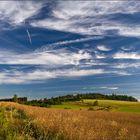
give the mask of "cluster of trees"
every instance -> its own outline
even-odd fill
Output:
[[[50,107],[50,105],[58,105],[62,104],[62,103],[61,99],[60,101],[59,98],[53,98],[49,99],[45,98],[43,99],[37,100],[33,100],[25,102],[24,103],[24,104],[29,105],[35,106],[46,107]]]
[[[54,97],[56,98],[53,97],[49,99],[46,98],[38,100],[33,100],[25,102],[25,104],[30,105],[37,106],[46,107],[50,107],[50,105],[58,105],[62,104],[62,102],[78,101],[82,100],[83,99],[99,99],[104,100],[102,99],[113,100],[128,101],[138,102],[137,101],[137,99],[133,98],[135,97],[124,95],[118,95],[114,94],[110,95],[106,95],[97,93],[89,93],[85,94],[81,94],[69,95]]]
[[[71,98],[76,99],[74,98],[79,99],[100,99],[115,100],[126,101],[130,101],[137,102],[137,99],[131,96],[124,95],[120,95],[114,94],[109,95],[97,93],[88,93],[86,94],[78,94],[74,96],[76,97],[72,97],[75,95],[71,95]]]
[[[14,102],[17,102],[22,103],[27,102],[27,97],[18,97],[16,94],[12,97],[14,98],[10,98],[0,99],[0,101]]]

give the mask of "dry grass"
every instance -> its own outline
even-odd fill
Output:
[[[46,136],[44,140],[48,139],[51,140],[51,139],[50,135],[54,136],[53,140],[63,140],[61,139],[68,140],[140,140],[140,114],[124,113],[120,113],[100,111],[94,111],[62,110],[51,109],[36,107],[34,107],[23,105],[12,103],[1,103],[2,106],[5,106],[14,107],[18,109],[24,110],[27,115],[31,118],[30,120],[36,124],[38,128],[46,134]]]

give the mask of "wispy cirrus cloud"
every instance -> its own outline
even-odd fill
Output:
[[[27,1],[20,1],[16,0],[14,1],[1,1],[0,4],[0,20],[5,23],[7,23],[13,26],[14,26],[18,25],[22,23],[27,19],[37,14],[38,14],[39,10],[42,8],[42,4],[41,2]]]
[[[22,2],[24,1],[6,1],[0,2],[0,19],[2,22],[0,24],[7,23],[15,27],[16,28],[20,27],[16,25],[26,24],[26,21],[32,18],[28,24],[33,30],[38,29],[37,32],[44,29],[48,29],[57,34],[56,30],[58,31],[75,33],[80,35],[79,39],[75,38],[61,40],[57,39],[50,44],[45,44],[41,47],[39,47],[34,51],[34,46],[30,46],[33,48],[27,52],[18,53],[16,50],[12,52],[8,50],[0,51],[0,65],[8,65],[10,68],[7,70],[9,68],[1,68],[0,75],[0,83],[4,84],[9,83],[14,84],[35,82],[39,81],[39,82],[55,78],[70,78],[86,76],[105,75],[110,76],[128,76],[134,73],[127,70],[127,68],[134,68],[139,70],[140,63],[128,64],[129,59],[135,60],[139,60],[140,58],[139,52],[130,52],[134,48],[121,47],[115,37],[115,40],[111,45],[108,43],[111,39],[109,37],[108,42],[105,37],[120,36],[138,38],[140,35],[140,28],[138,20],[134,27],[134,22],[124,22],[122,18],[116,20],[117,15],[132,15],[136,13],[140,13],[140,2],[132,1],[117,1],[57,1],[53,6],[49,6],[48,16],[44,13],[40,15],[40,11],[45,11],[48,7],[42,4],[42,2],[28,1]],[[21,65],[27,65],[31,68],[28,68],[24,71]],[[27,29],[27,31],[30,43],[33,44],[29,33]],[[92,41],[88,47],[83,46],[89,41]],[[115,41],[118,43],[118,49],[113,46],[114,45]],[[46,30],[44,39],[49,37]],[[18,69],[16,68],[17,66],[10,67],[10,66],[11,65],[20,65]],[[121,60],[127,60],[123,63],[117,62]],[[111,88],[115,90],[115,87],[109,87]],[[99,40],[103,39],[101,43]],[[76,49],[72,50],[72,47]],[[16,33],[19,34],[20,31]],[[108,44],[106,46],[106,41]],[[75,46],[79,46],[76,48]]]
[[[0,53],[0,64],[9,65],[24,65],[30,67],[29,69],[25,67],[25,68],[21,66],[17,67],[18,66],[13,66],[8,69],[1,69],[0,76],[0,83],[3,84],[23,84],[35,82],[42,82],[46,80],[57,78],[70,78],[88,76],[93,75],[91,76],[100,75],[112,74],[112,76],[117,75],[128,75],[132,74],[126,71],[128,70],[124,70],[118,71],[115,69],[109,69],[108,65],[101,60],[101,56],[99,53],[100,57],[94,56],[85,50],[80,50],[77,52],[70,52],[70,50],[60,49],[56,49],[58,50],[53,50],[38,52],[37,51],[30,53],[20,54],[12,52],[8,52],[10,53],[4,51]],[[93,60],[98,58],[98,61]],[[98,68],[97,68],[93,66],[98,66]],[[107,66],[103,68],[102,66]],[[102,58],[103,59],[106,57]]]
[[[131,14],[139,11],[140,10],[139,5],[140,4],[136,2],[138,1],[122,1],[118,0],[112,1],[100,1],[96,0],[98,1],[82,1],[70,2],[72,1],[60,2],[62,1],[58,2],[57,8],[56,6],[53,11],[53,15],[55,15],[57,17],[64,19],[72,18],[74,16],[87,17],[87,15],[92,16],[101,15],[105,15],[117,13],[131,13]],[[71,10],[72,8],[73,10],[73,11]],[[88,6],[88,10],[87,8]]]
[[[140,36],[139,32],[140,28],[139,24],[135,25],[135,28],[132,23],[128,23],[117,20],[117,21],[110,17],[116,14],[130,14],[139,13],[140,11],[140,2],[136,1],[121,1],[117,0],[119,1],[84,1],[86,2],[80,1],[74,1],[76,2],[70,1],[63,2],[61,1],[57,2],[55,7],[52,9],[51,14],[49,18],[44,18],[44,19],[32,22],[31,25],[35,27],[39,27],[51,29],[61,31],[67,32],[71,32],[86,35],[106,35],[113,34],[125,36],[133,36],[138,37]]]
[[[4,71],[0,73],[0,84],[27,84],[33,82],[42,82],[42,81],[51,79],[56,78],[63,78],[63,77],[67,78],[78,77],[85,76],[96,75],[105,73],[106,72],[102,69],[89,69],[85,70],[72,69],[54,70],[50,71],[49,70],[37,69],[35,70],[26,72],[13,70],[9,71]]]
[[[125,76],[130,75],[130,73],[128,73],[125,71],[120,71],[110,70],[110,71],[106,69],[92,68],[88,69],[80,68],[72,67],[74,68],[61,68],[49,70],[47,67],[41,66],[43,67],[36,68],[31,70],[25,71],[19,68],[18,69],[14,68],[6,70],[5,69],[0,72],[0,84],[22,84],[37,83],[41,83],[47,81],[45,80],[56,79],[75,79],[80,78],[86,76],[93,76],[102,75],[101,77],[99,76],[100,79],[106,75],[106,77]],[[115,87],[103,87],[101,88],[112,89],[118,89]]]
[[[92,58],[92,57],[88,52],[80,50],[81,51],[75,52],[71,52],[67,50],[63,50],[59,49],[61,50],[51,50],[43,52],[34,52],[22,54],[20,54],[12,52],[5,52],[5,51],[0,53],[0,64],[23,64],[40,65],[44,65],[42,64],[49,66],[47,65],[51,66],[55,65],[55,66],[72,65],[76,65],[80,64],[80,61],[83,60],[87,60]]]
[[[128,62],[130,63],[126,62],[127,63],[122,62],[124,63],[116,63],[111,66],[111,67],[119,69],[134,68],[132,69],[136,68],[140,68],[140,62]]]

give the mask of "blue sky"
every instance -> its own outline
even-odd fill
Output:
[[[109,93],[128,94],[140,99],[140,2],[135,0],[131,1],[101,1],[97,0],[89,1],[43,1],[20,1],[0,1],[0,97],[10,97],[15,93],[21,96],[27,96],[30,98],[39,98],[55,96],[71,93],[99,92],[104,93]]]

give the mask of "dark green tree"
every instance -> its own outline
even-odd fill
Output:
[[[18,96],[15,94],[14,93],[13,100],[14,102],[18,102]]]

